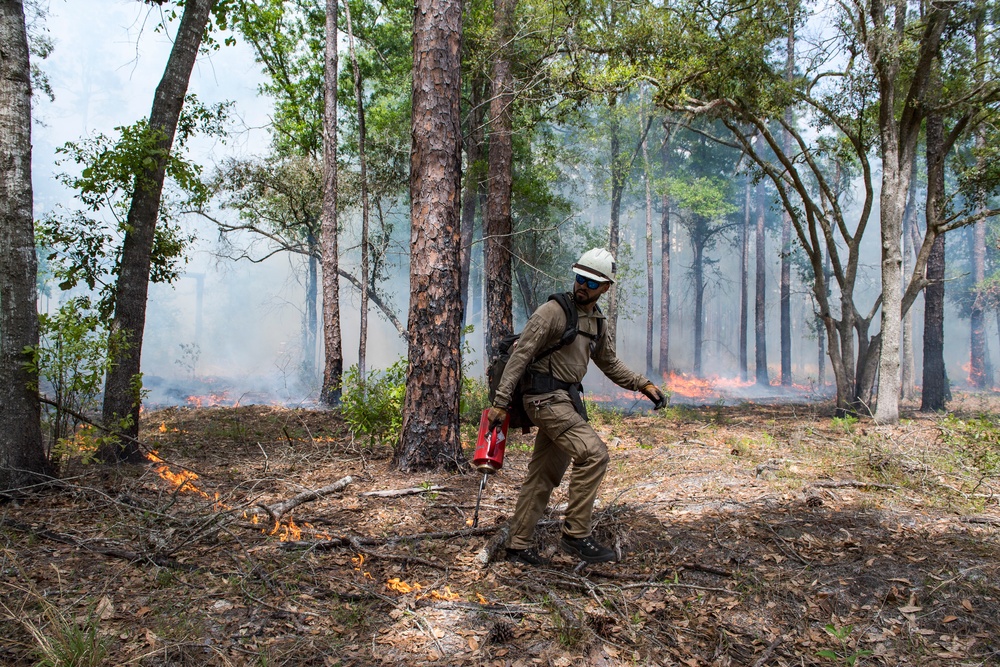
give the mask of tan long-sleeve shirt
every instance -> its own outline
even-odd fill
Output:
[[[607,326],[599,327],[598,321],[606,318],[597,308],[591,313],[577,307],[578,321],[578,331],[590,336],[578,335],[573,342],[557,350],[531,365],[531,372],[549,375],[563,382],[574,384],[583,381],[591,358],[610,380],[626,389],[638,391],[650,383],[648,379],[628,368],[617,356],[614,347],[607,334]],[[494,405],[506,409],[511,403],[514,390],[526,367],[537,354],[558,344],[566,327],[566,317],[561,306],[554,300],[549,300],[538,308],[529,319],[507,363],[495,396]],[[604,333],[596,340],[592,339],[602,328]]]

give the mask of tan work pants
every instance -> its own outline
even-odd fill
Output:
[[[586,420],[576,412],[566,391],[559,391],[542,396],[526,397],[524,402],[527,413],[538,428],[533,452],[511,522],[508,548],[523,549],[530,547],[536,525],[544,512],[553,489],[558,486],[571,461],[573,465],[568,491],[568,502],[562,531],[569,536],[579,538],[589,536],[592,528],[593,505],[601,482],[607,470],[609,457],[606,445]]]

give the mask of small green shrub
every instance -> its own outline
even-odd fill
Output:
[[[841,431],[846,434],[852,434],[859,420],[856,416],[850,415],[849,414],[842,417],[834,417],[832,420],[832,426],[837,430]]]
[[[975,492],[985,479],[1000,474],[1000,424],[985,415],[966,420],[960,419],[952,414],[947,414],[939,425],[944,441],[953,448],[958,456],[968,465],[974,468],[980,476]]]
[[[105,324],[93,308],[87,297],[68,300],[53,314],[39,314],[40,336],[39,345],[32,350],[31,372],[37,375],[41,394],[57,405],[43,405],[42,425],[46,440],[46,457],[54,463],[68,455],[83,453],[86,459],[88,451],[96,450],[93,435],[77,431],[81,421],[71,413],[84,414],[95,412],[99,406],[104,380],[108,367],[110,337]]]
[[[407,363],[406,358],[402,358],[384,371],[373,371],[362,381],[357,366],[353,366],[344,373],[341,412],[346,423],[355,436],[366,436],[379,443],[391,443],[398,439],[401,433]]]

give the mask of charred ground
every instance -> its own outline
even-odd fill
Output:
[[[89,644],[105,651],[100,664],[173,665],[838,665],[1000,665],[1000,510],[996,504],[1000,399],[964,396],[954,416],[909,414],[897,428],[834,418],[829,405],[672,408],[656,415],[622,417],[599,407],[592,419],[608,443],[613,461],[601,492],[596,535],[622,552],[622,563],[575,570],[575,562],[558,552],[558,505],[539,532],[539,546],[553,555],[552,567],[537,569],[477,560],[511,514],[530,451],[530,438],[513,437],[504,469],[486,486],[479,529],[468,528],[480,476],[467,471],[404,476],[389,469],[390,448],[352,439],[336,413],[268,407],[169,409],[146,415],[142,438],[164,462],[110,469],[67,458],[58,487],[0,505],[0,663],[36,665],[41,644]],[[350,476],[345,490],[299,506],[278,525],[261,508]],[[382,497],[361,493],[403,489],[411,494]],[[552,504],[566,500],[561,487]]]

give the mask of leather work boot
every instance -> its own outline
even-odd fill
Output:
[[[588,563],[597,563],[608,562],[617,560],[617,555],[615,551],[598,543],[590,536],[579,538],[574,538],[563,534],[560,544],[564,551],[579,558]]]
[[[511,562],[525,564],[532,566],[537,566],[548,565],[549,561],[539,554],[537,550],[533,548],[517,549],[506,548],[506,561]]]

